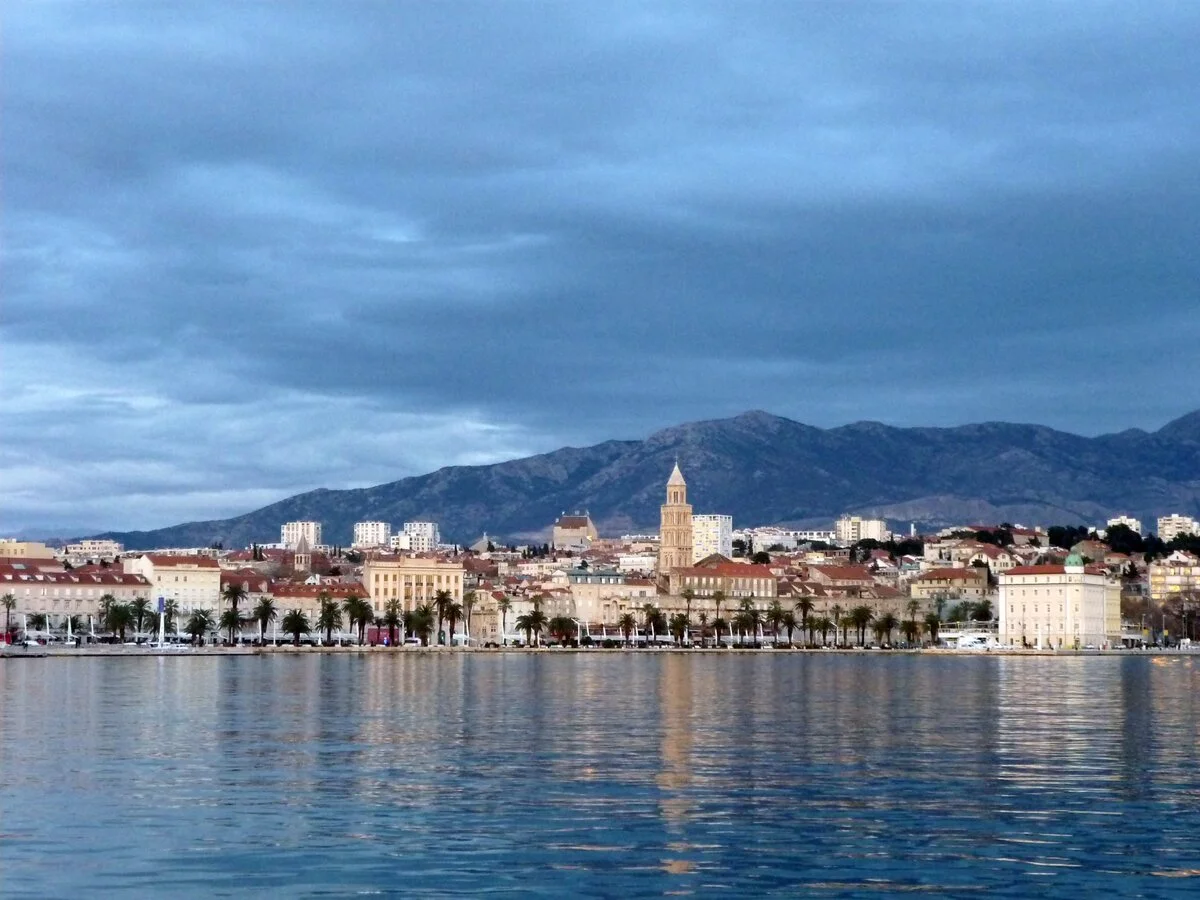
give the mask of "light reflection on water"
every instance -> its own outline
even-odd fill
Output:
[[[1191,659],[955,657],[810,654],[400,654],[5,661],[0,667],[0,774],[0,894],[68,897],[97,892],[208,894],[244,890],[298,894],[495,892],[596,895],[805,893],[839,897],[905,891],[1075,897],[1083,890],[1159,896],[1200,892],[1200,779],[1197,774],[1200,670]]]

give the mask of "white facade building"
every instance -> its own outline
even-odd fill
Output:
[[[728,515],[708,514],[706,515],[692,515],[692,534],[693,562],[697,562],[713,554],[719,554],[728,558],[732,557],[732,517]]]
[[[836,521],[834,531],[836,541],[844,545],[850,545],[862,540],[874,540],[885,543],[890,537],[885,520],[877,519],[864,519],[858,516],[843,516]]]
[[[1119,644],[1121,637],[1120,612],[1120,584],[1108,578],[1101,567],[1084,566],[1081,556],[1072,553],[1064,565],[1017,566],[999,575],[999,640],[1002,645],[1025,646],[1040,649],[1077,649],[1091,647],[1100,649]]]
[[[1180,534],[1200,534],[1200,522],[1191,517],[1178,514],[1158,518],[1157,523],[1158,537],[1165,542],[1169,542]]]
[[[388,547],[392,536],[390,523],[378,521],[355,522],[352,547],[357,549],[362,548]]]
[[[403,529],[408,538],[408,547],[402,548],[418,553],[435,551],[440,543],[440,535],[437,523],[431,522],[417,521],[404,523]]]
[[[322,543],[322,523],[315,521],[294,521],[285,523],[281,529],[281,543],[290,549],[295,549],[303,537],[312,548]]]
[[[1138,519],[1122,515],[1108,520],[1106,525],[1109,529],[1115,526],[1123,525],[1140,535],[1142,532],[1142,522]]]
[[[77,543],[69,544],[65,547],[65,551],[68,556],[79,557],[112,557],[119,556],[123,551],[123,545],[116,541],[105,539],[83,539]]]
[[[180,613],[187,614],[198,609],[207,609],[219,615],[221,592],[221,570],[216,560],[206,556],[172,556],[155,553],[124,559],[123,566],[125,573],[143,576],[150,585],[149,599],[155,603],[160,596],[165,600],[176,600]]]

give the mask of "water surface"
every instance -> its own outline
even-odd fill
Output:
[[[68,897],[104,894],[203,896],[249,892],[297,895],[488,893],[617,896],[676,894],[858,896],[913,891],[959,896],[1200,896],[1200,670],[1190,658],[1038,658],[814,654],[495,654],[401,653],[219,657],[33,659],[0,661],[0,895]]]

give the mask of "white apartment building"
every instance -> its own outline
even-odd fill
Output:
[[[875,540],[881,542],[885,542],[890,538],[885,519],[865,519],[858,516],[843,516],[836,521],[834,531],[836,542],[845,545],[850,545],[862,540]]]
[[[151,587],[149,598],[155,603],[160,596],[165,600],[175,600],[181,613],[187,614],[198,609],[207,609],[216,614],[220,609],[221,586],[221,570],[217,560],[207,556],[170,556],[155,553],[126,558],[122,563],[125,573],[143,576]]]
[[[765,550],[773,546],[779,546],[785,550],[797,550],[802,544],[815,542],[830,543],[835,542],[835,533],[830,530],[791,530],[769,526],[764,527],[734,530],[733,539],[751,542],[755,550]]]
[[[440,543],[440,533],[437,523],[424,521],[404,522],[403,529],[404,533],[408,538],[408,547],[403,549],[418,553],[435,551]]]
[[[1140,535],[1142,532],[1142,525],[1141,520],[1123,515],[1118,517],[1109,519],[1106,524],[1106,527],[1110,528],[1121,525],[1125,526],[1134,532]]]
[[[285,523],[281,529],[281,543],[289,549],[295,549],[299,544],[302,538],[306,539],[310,547],[315,547],[322,544],[322,523],[315,521],[294,521]]]
[[[1084,566],[1082,557],[1072,553],[1063,565],[1017,566],[999,575],[999,640],[1002,645],[1050,649],[1102,648],[1119,645],[1121,638],[1120,613],[1120,584],[1109,580],[1101,567]]]
[[[120,555],[123,551],[123,545],[116,541],[105,539],[83,539],[77,543],[69,544],[65,548],[65,553],[72,557],[114,557]]]
[[[382,547],[389,547],[392,536],[392,531],[390,523],[379,521],[356,522],[354,526],[352,548],[359,549]]]
[[[1157,523],[1158,537],[1165,542],[1169,542],[1180,534],[1200,534],[1200,522],[1191,517],[1176,514],[1158,518]]]
[[[692,532],[693,562],[697,562],[713,554],[719,554],[728,558],[732,557],[732,516],[715,514],[692,515]]]

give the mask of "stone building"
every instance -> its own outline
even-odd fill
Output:
[[[658,575],[667,576],[673,569],[690,567],[693,563],[692,508],[687,501],[687,486],[677,461],[666,486],[666,503],[661,506]]]

